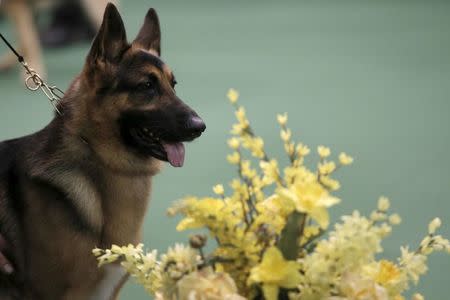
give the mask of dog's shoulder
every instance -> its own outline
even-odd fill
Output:
[[[0,142],[0,190],[4,184],[5,185],[11,187],[16,185],[15,180],[27,173],[26,169],[28,168],[29,163],[28,154],[31,148],[37,148],[38,146],[33,140],[33,135],[29,135],[22,137],[8,140]]]
[[[17,139],[13,139],[15,140],[11,140],[0,142],[0,178],[3,178],[9,171],[16,160],[16,154],[19,152],[20,144]]]

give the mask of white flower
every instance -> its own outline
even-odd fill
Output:
[[[236,285],[232,278],[226,273],[216,273],[210,267],[197,271],[193,272],[183,277],[177,284],[177,300],[245,300],[245,298],[239,295],[237,289]]]
[[[430,234],[434,234],[436,231],[441,225],[441,220],[439,218],[435,218],[429,223],[428,227],[428,231]]]
[[[388,198],[384,197],[380,197],[378,201],[378,209],[383,212],[385,212],[389,209],[390,205],[390,202]]]

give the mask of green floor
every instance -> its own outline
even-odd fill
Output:
[[[273,155],[282,155],[274,113],[287,111],[297,140],[301,139],[313,148],[320,144],[326,144],[336,151],[347,151],[356,157],[355,165],[341,172],[340,177],[343,187],[339,193],[345,202],[333,211],[334,217],[357,208],[367,213],[373,207],[379,195],[389,196],[393,202],[393,209],[402,214],[403,222],[385,245],[387,255],[392,258],[399,254],[399,246],[405,244],[416,245],[425,233],[428,220],[439,215],[444,221],[443,234],[450,236],[450,23],[450,1],[379,0],[253,1],[202,1],[198,0],[154,1],[124,1],[121,10],[131,38],[135,34],[149,5],[154,6],[159,12],[163,33],[163,57],[172,67],[177,75],[179,95],[198,111],[207,123],[207,132],[202,138],[188,146],[185,168],[179,169],[167,168],[156,178],[151,207],[145,223],[145,242],[147,247],[162,249],[177,241],[185,241],[186,235],[175,232],[176,221],[165,218],[165,211],[171,202],[187,194],[208,195],[214,183],[228,181],[233,175],[224,158],[227,152],[225,141],[233,118],[232,111],[224,96],[229,86],[239,89],[255,128],[265,138],[268,150]],[[16,74],[0,75],[0,140],[30,133],[44,126],[51,118],[51,108],[42,96],[25,91]],[[67,87],[72,77],[79,72],[88,44],[65,50],[46,52],[50,80],[62,87]],[[450,293],[450,258],[442,254],[433,256],[430,261],[430,270],[418,287],[428,299],[445,300]],[[122,299],[146,299],[143,289],[130,282],[123,291]],[[0,30],[10,33],[10,26],[2,22]]]

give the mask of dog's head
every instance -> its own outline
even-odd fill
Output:
[[[177,96],[175,91],[176,79],[168,65],[161,60],[160,33],[159,19],[154,9],[150,9],[138,34],[132,43],[128,43],[124,26],[119,13],[114,5],[109,4],[106,9],[102,25],[93,43],[80,80],[85,97],[84,113],[89,125],[84,127],[84,135],[105,160],[117,167],[121,164],[141,164],[155,158],[169,162],[172,166],[179,167],[183,165],[185,152],[183,142],[191,141],[200,136],[205,129],[205,124],[199,116]]]

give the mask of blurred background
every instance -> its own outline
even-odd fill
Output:
[[[187,146],[185,166],[179,170],[168,166],[156,178],[149,212],[145,222],[144,239],[146,247],[164,250],[173,243],[187,241],[188,233],[177,233],[174,228],[178,220],[166,218],[166,210],[172,202],[186,195],[212,195],[212,185],[219,183],[227,184],[234,175],[234,168],[228,165],[225,158],[228,151],[226,143],[234,116],[225,94],[231,86],[241,92],[240,103],[245,105],[254,128],[265,140],[268,152],[273,156],[284,157],[275,116],[277,112],[287,112],[295,140],[304,142],[314,149],[321,144],[329,146],[336,152],[345,151],[355,157],[355,164],[338,172],[342,187],[338,194],[344,202],[332,211],[335,218],[356,209],[366,213],[373,209],[380,194],[392,199],[392,210],[401,213],[403,222],[384,245],[388,256],[392,259],[400,254],[400,244],[415,247],[426,233],[428,222],[436,215],[443,220],[442,234],[450,237],[450,55],[450,1],[382,0],[250,1],[163,0],[143,1],[122,1],[120,8],[130,39],[134,38],[148,8],[155,7],[159,13],[162,30],[162,57],[173,69],[179,83],[177,87],[178,94],[201,115],[208,127],[203,137]],[[17,68],[0,76],[0,140],[32,133],[47,124],[53,115],[45,96],[25,90]],[[80,70],[89,46],[89,41],[58,49],[45,49],[44,53],[49,81],[65,89]],[[417,288],[428,299],[446,299],[450,293],[450,259],[442,253],[431,257],[429,271]],[[122,293],[122,299],[148,299],[143,289],[130,281]],[[14,40],[12,26],[3,18],[0,24],[0,31]],[[1,44],[0,54],[8,50]]]

